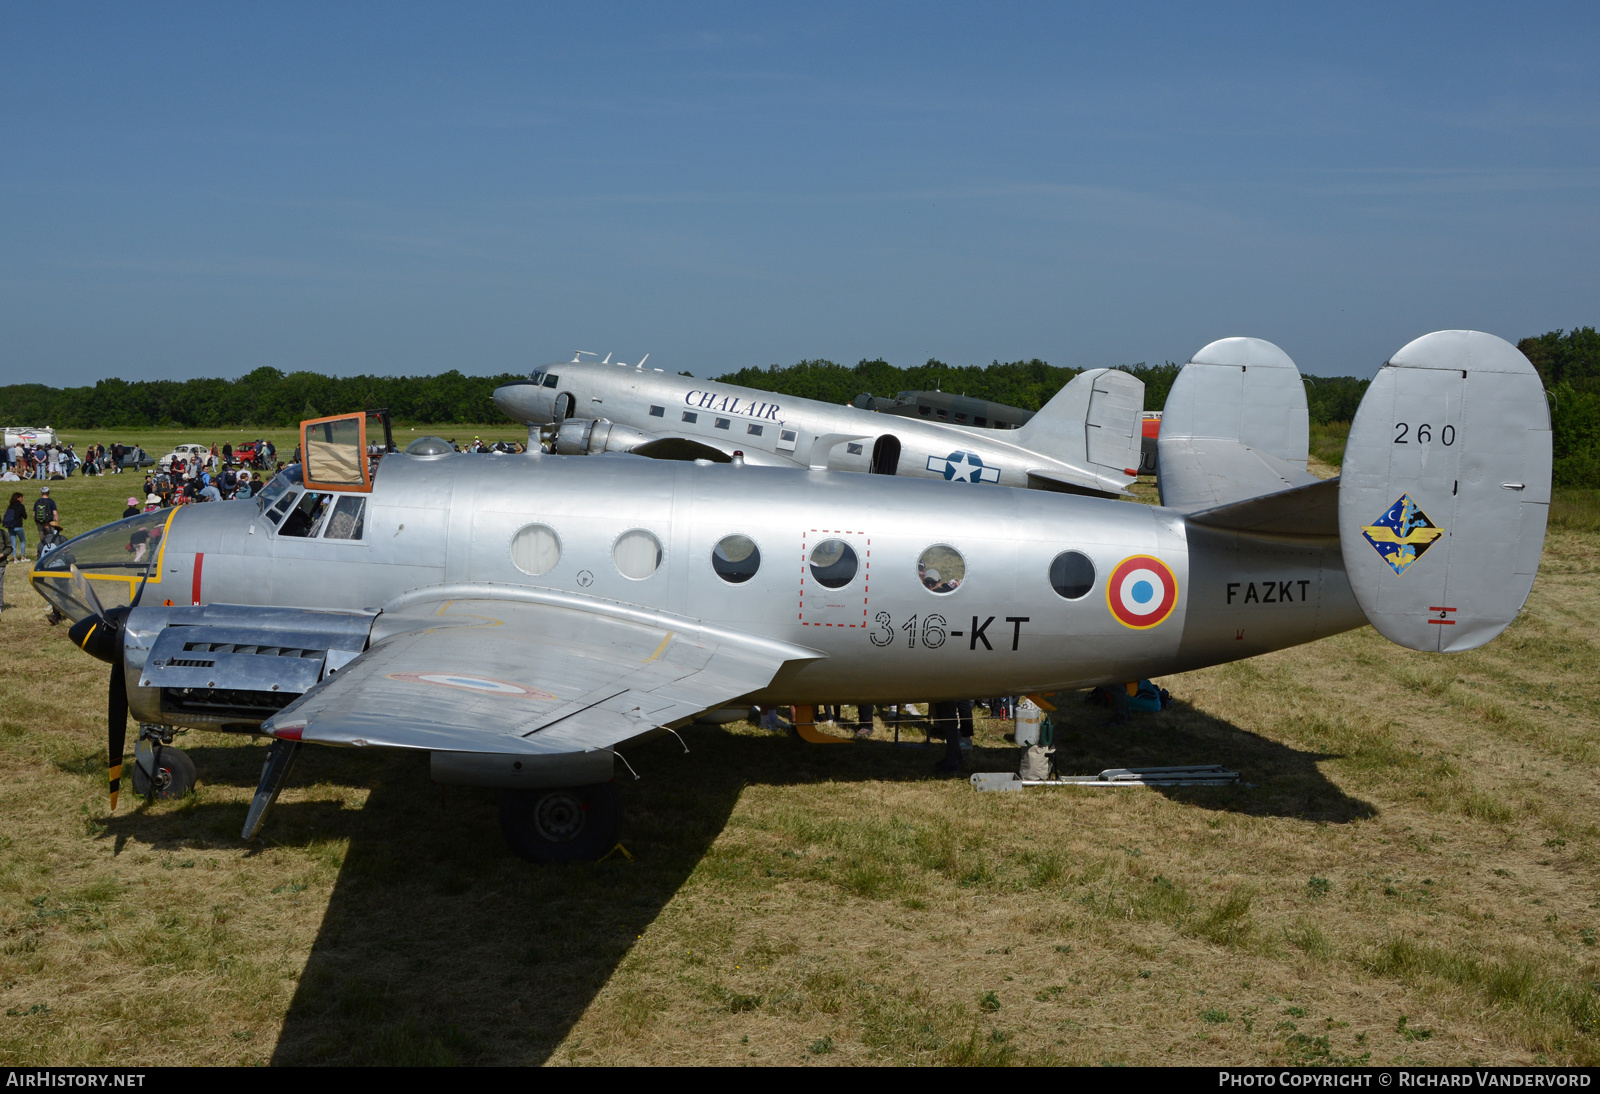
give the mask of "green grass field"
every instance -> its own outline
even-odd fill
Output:
[[[1178,1063],[1187,1064],[1600,1063],[1600,799],[1593,793],[1600,705],[1600,502],[1589,492],[1559,498],[1539,580],[1522,616],[1489,647],[1451,658],[1408,653],[1365,629],[1288,651],[1163,680],[1178,701],[1171,710],[1111,728],[1099,710],[1071,702],[1060,714],[1061,768],[1078,773],[1131,764],[1214,762],[1237,767],[1246,785],[1221,790],[1061,789],[998,796],[928,777],[938,749],[893,746],[883,725],[874,741],[821,747],[736,726],[686,730],[687,754],[671,737],[629,752],[641,780],[624,779],[626,860],[536,869],[503,850],[493,792],[433,786],[425,757],[308,748],[257,846],[237,839],[265,749],[249,739],[195,732],[179,738],[201,771],[200,788],[185,800],[147,805],[126,793],[117,815],[107,814],[103,764],[105,666],[72,649],[14,565],[6,575],[0,650],[0,1064],[507,1063]],[[126,477],[58,484],[70,531],[119,511]],[[1003,726],[980,721],[976,769],[1014,767]]]

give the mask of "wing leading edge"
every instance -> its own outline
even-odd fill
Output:
[[[262,725],[263,732],[280,738],[333,745],[389,747],[447,752],[546,755],[607,749],[675,724],[767,685],[785,662],[820,658],[816,651],[729,632],[710,633],[691,620],[645,622],[603,615],[572,606],[497,599],[442,599],[415,603],[378,617],[370,649]]]

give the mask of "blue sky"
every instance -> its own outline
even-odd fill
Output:
[[[1035,356],[1077,368],[1184,358],[1213,338],[1245,333],[1277,341],[1308,373],[1368,375],[1405,341],[1435,328],[1474,327],[1512,338],[1600,320],[1600,6],[1312,6],[1308,5],[346,5],[7,5],[0,9],[0,383],[241,374],[260,365],[338,373],[519,372],[584,348],[700,375],[809,357],[968,364]]]

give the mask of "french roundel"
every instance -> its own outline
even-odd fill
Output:
[[[1176,604],[1178,591],[1176,578],[1169,567],[1158,558],[1137,554],[1123,560],[1114,568],[1106,585],[1107,604],[1112,614],[1123,625],[1137,629],[1148,629],[1161,623],[1170,615]]]

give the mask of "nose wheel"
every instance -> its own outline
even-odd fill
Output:
[[[613,782],[580,787],[504,791],[501,803],[501,828],[510,848],[518,856],[535,863],[562,863],[595,861],[614,848],[620,833],[620,796]]]
[[[138,740],[136,744],[132,778],[134,792],[148,800],[181,798],[195,786],[197,779],[194,763],[183,751],[171,745],[172,735],[169,727],[141,724]]]

